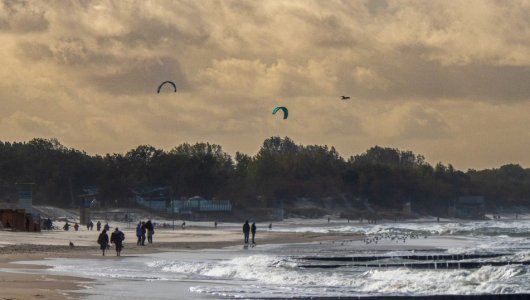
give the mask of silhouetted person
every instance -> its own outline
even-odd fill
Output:
[[[78,231],[79,227],[78,223],[75,223],[73,227],[74,227],[75,231]]]
[[[121,252],[123,248],[123,241],[125,238],[123,231],[122,233],[117,227],[114,232],[111,235],[110,242],[115,244],[115,245],[117,256],[121,256]]]
[[[100,248],[102,251],[102,255],[105,256],[105,251],[108,247],[109,242],[109,238],[105,229],[103,229],[103,230],[100,234],[97,241],[100,246]]]
[[[243,226],[244,240],[245,244],[248,244],[249,240],[250,226],[248,222],[248,219]]]
[[[147,232],[147,239],[149,244],[152,244],[153,240],[152,240],[154,233],[154,227],[151,221],[152,220],[148,220],[145,225]]]
[[[145,225],[146,223],[142,221],[141,226],[141,246],[145,246],[146,235],[147,229],[146,230],[146,225]]]
[[[137,245],[141,245],[142,228],[141,230],[142,225],[141,222],[139,222],[136,228],[137,244]]]
[[[217,228],[218,224],[216,220],[214,223],[214,227]]]
[[[96,226],[98,233],[101,229],[101,223],[99,220],[96,225]]]
[[[104,228],[105,231],[106,229],[107,233],[110,229],[110,227],[108,223],[106,223],[103,228]]]
[[[184,220],[183,223],[181,225],[181,229],[185,229],[186,227],[186,223]]]
[[[254,221],[251,226],[252,242],[252,244],[255,244],[255,239],[256,229],[256,225]]]
[[[69,228],[70,226],[68,222],[67,221],[63,227],[64,232],[65,231],[69,231]]]

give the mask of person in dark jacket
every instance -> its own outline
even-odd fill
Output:
[[[255,243],[255,239],[256,229],[256,225],[254,221],[251,226],[252,242],[253,246]]]
[[[141,245],[142,228],[142,224],[143,223],[139,222],[136,228],[137,244],[137,245]]]
[[[115,244],[115,248],[116,250],[117,256],[121,256],[121,252],[123,248],[123,242],[125,238],[123,231],[122,233],[117,227],[114,232],[111,235],[110,242]]]
[[[248,219],[243,226],[244,240],[245,244],[248,244],[249,240],[250,226],[248,222]]]
[[[146,230],[146,225],[145,225],[146,223],[142,221],[141,226],[141,246],[145,246],[146,235],[147,229]]]
[[[99,220],[96,225],[96,226],[98,233],[101,229],[101,223]]]
[[[153,243],[154,227],[154,226],[151,221],[152,220],[148,220],[145,225],[147,232],[147,239],[149,244],[151,244]]]
[[[100,246],[100,248],[102,251],[102,255],[105,256],[105,251],[108,247],[109,242],[109,238],[105,229],[100,234],[97,241]]]

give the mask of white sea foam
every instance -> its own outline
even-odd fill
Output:
[[[485,266],[475,269],[430,269],[362,267],[354,267],[345,263],[343,267],[327,269],[323,268],[305,268],[301,266],[328,263],[305,260],[302,256],[340,256],[367,255],[364,251],[374,251],[374,245],[363,245],[361,240],[343,244],[326,242],[320,244],[300,245],[260,246],[247,250],[236,247],[224,250],[184,251],[133,257],[124,257],[120,260],[76,259],[47,260],[42,263],[53,266],[51,272],[99,279],[107,285],[144,282],[155,283],[162,290],[167,289],[168,299],[177,285],[186,281],[190,291],[198,297],[204,294],[209,296],[253,298],[304,296],[311,297],[330,297],[360,295],[422,295],[443,294],[530,293],[530,267],[525,265]],[[516,222],[411,223],[366,224],[305,224],[276,226],[278,231],[351,232],[369,234],[396,234],[419,233],[429,234],[428,238],[413,239],[396,245],[395,241],[382,241],[377,246],[386,246],[368,255],[418,255],[414,250],[424,246],[430,246],[428,254],[503,254],[498,257],[472,259],[477,262],[490,261],[521,262],[530,260],[529,221]],[[124,289],[123,295],[135,300],[137,289]],[[401,258],[391,258],[384,262],[400,262]],[[158,299],[164,299],[164,293],[160,292]],[[329,264],[339,264],[342,262],[329,262]]]

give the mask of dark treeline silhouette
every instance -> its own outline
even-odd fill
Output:
[[[439,163],[434,166],[427,163],[423,156],[407,151],[376,146],[361,154],[345,159],[341,157],[334,147],[313,145],[305,146],[296,144],[289,138],[272,137],[265,140],[261,148],[254,157],[238,152],[233,158],[222,150],[221,146],[207,143],[182,144],[167,152],[148,145],[139,146],[125,154],[89,155],[81,151],[64,147],[55,139],[36,139],[22,143],[0,142],[0,199],[11,201],[16,199],[17,183],[33,182],[34,203],[70,207],[78,205],[78,195],[83,194],[83,187],[94,186],[99,188],[98,199],[104,207],[131,205],[131,188],[141,186],[162,186],[169,187],[174,197],[187,197],[200,195],[208,199],[231,199],[236,208],[272,208],[280,199],[287,208],[301,199],[308,199],[325,207],[335,206],[350,207],[380,207],[399,210],[405,202],[411,202],[416,209],[420,208],[432,213],[442,214],[451,200],[463,195],[483,195],[490,206],[505,205],[530,205],[530,170],[515,164],[506,165],[496,169],[459,171],[450,166]]]

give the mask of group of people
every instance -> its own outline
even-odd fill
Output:
[[[119,230],[120,229],[116,227],[114,232],[112,232],[110,239],[110,241],[107,233],[107,229],[103,229],[101,233],[99,234],[97,242],[100,246],[100,248],[102,251],[102,255],[105,256],[105,251],[110,248],[109,242],[115,244],[115,248],[117,256],[121,256],[121,252],[123,248],[123,242],[125,238],[125,236],[123,232]]]
[[[153,244],[154,226],[150,219],[146,222],[142,221],[138,223],[137,228],[136,226],[137,245],[141,246],[145,246],[146,234],[147,236],[147,240],[149,244]]]
[[[252,223],[252,225],[250,225],[248,220],[247,219],[244,225],[243,224],[244,241],[247,246],[249,243],[249,235],[252,234],[252,246],[256,245],[255,244],[255,236],[257,227],[256,226],[255,222]]]
[[[65,231],[69,231],[71,225],[68,222],[68,220],[63,227],[64,232]],[[79,229],[79,224],[76,222],[73,226],[75,231],[78,231]]]

